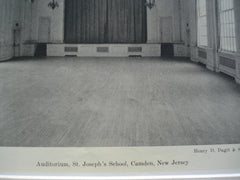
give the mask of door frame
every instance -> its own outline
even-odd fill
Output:
[[[160,38],[159,38],[161,43],[173,43],[173,17],[171,16],[160,16],[159,19],[160,24],[159,22],[159,28]],[[171,19],[171,26],[170,24],[171,30],[171,35],[170,39],[171,37],[171,42],[163,42],[163,34],[162,29],[163,25],[162,27],[163,22],[162,24],[162,19],[166,19],[169,18]]]
[[[41,43],[49,43],[51,38],[51,21],[50,17],[45,17],[41,16],[43,17],[39,17],[38,22],[38,42]],[[42,20],[47,20],[49,24],[48,31],[48,38],[47,42],[45,42],[41,41],[40,35],[40,31],[41,23]]]

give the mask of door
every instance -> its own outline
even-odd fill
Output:
[[[46,43],[50,42],[50,18],[48,17],[40,17],[39,20],[38,36],[38,39],[39,43]]]
[[[168,17],[160,17],[160,26],[161,42],[164,43],[172,43],[173,41],[173,34],[172,36],[173,32],[172,34],[173,30],[172,17],[170,16]]]

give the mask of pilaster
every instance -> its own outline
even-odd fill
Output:
[[[234,5],[235,19],[235,23],[236,39],[237,50],[236,57],[236,76],[235,78],[237,83],[240,84],[240,27],[239,29],[240,25],[240,1],[238,0],[234,0]]]
[[[208,30],[207,28],[208,36],[208,47],[206,50],[207,54],[206,67],[210,70],[215,71],[216,67],[216,62],[217,48],[217,23],[216,19],[217,19],[216,15],[217,11],[216,2],[215,0],[207,0],[206,2],[207,8],[206,6],[207,12],[207,24]]]

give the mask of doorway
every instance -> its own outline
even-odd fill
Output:
[[[38,36],[38,42],[35,52],[35,56],[40,57],[46,56],[47,52],[46,51],[47,47],[46,49],[47,43],[51,42],[50,41],[50,30],[51,22],[49,17],[40,17],[39,19]]]
[[[166,57],[173,57],[174,55],[174,48],[172,43],[162,43],[161,46],[161,56]]]
[[[41,43],[48,43],[50,40],[50,18],[48,17],[40,17],[39,20],[38,35],[38,42]]]
[[[174,56],[173,39],[173,21],[171,16],[167,16],[169,17],[160,17],[160,27],[161,45],[161,55],[164,56]]]
[[[173,41],[173,36],[172,34],[173,30],[172,17],[170,16],[168,17],[160,17],[160,28],[161,42],[164,43],[172,43]]]

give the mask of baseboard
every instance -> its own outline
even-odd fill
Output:
[[[214,66],[208,64],[207,63],[206,68],[212,71],[216,71]]]
[[[218,67],[217,69],[216,67],[215,72],[220,73],[221,72]]]
[[[6,61],[14,57],[11,55],[10,56],[2,57],[0,58],[0,62]]]
[[[236,83],[240,85],[240,78],[236,77],[235,79]]]
[[[196,58],[191,57],[191,59],[190,57],[191,61],[198,63],[200,61]]]

